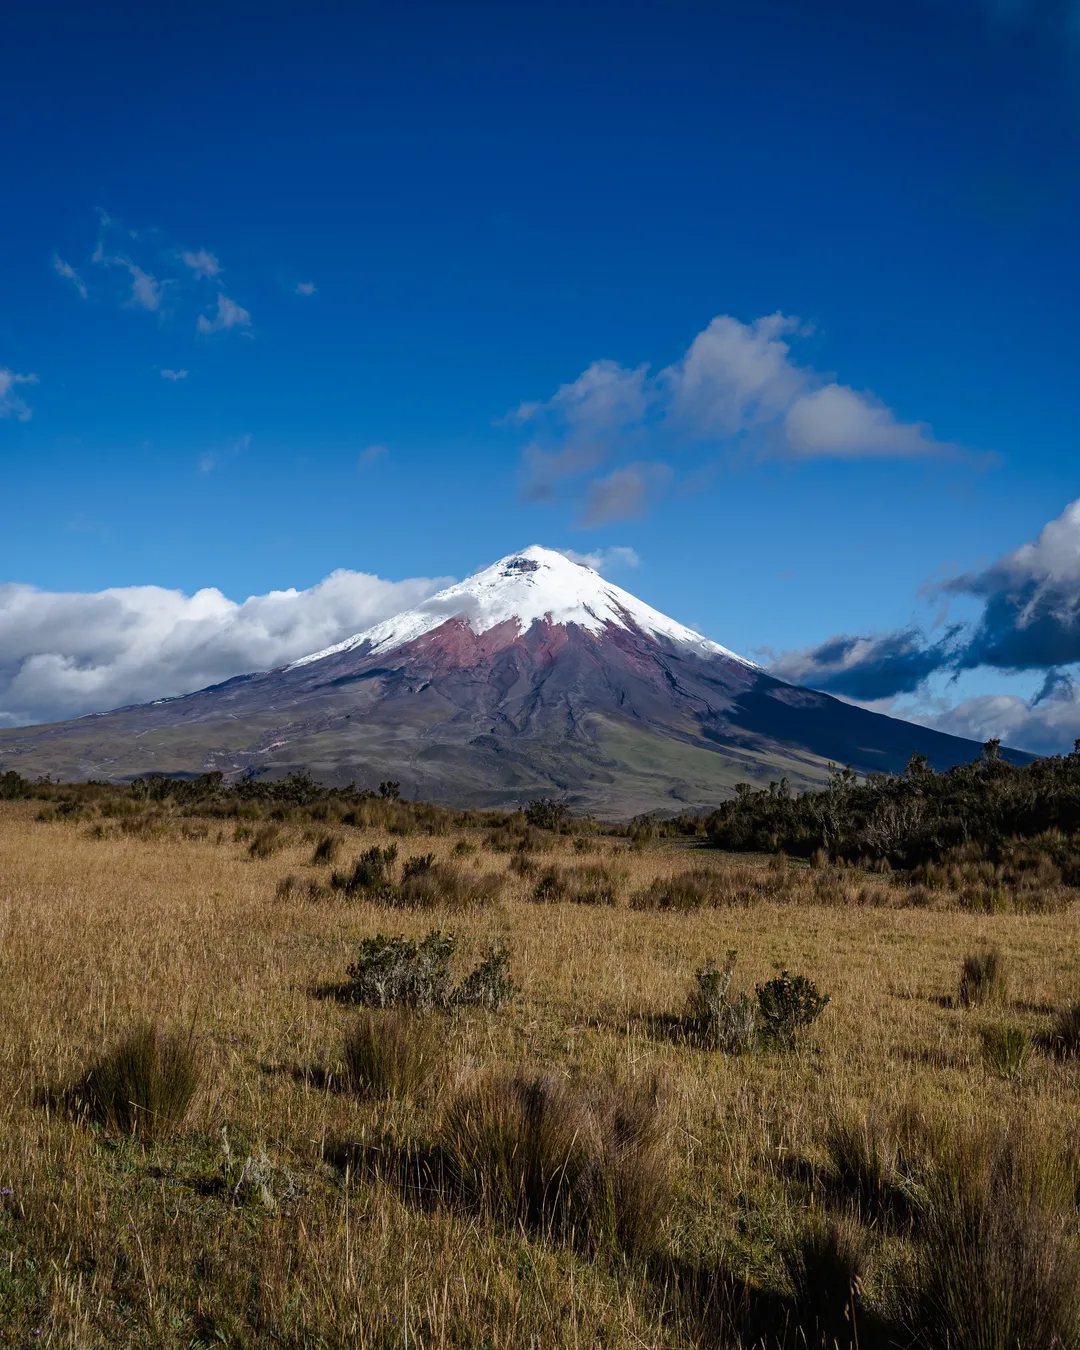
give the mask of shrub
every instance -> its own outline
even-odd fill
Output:
[[[249,846],[248,853],[254,859],[260,859],[269,857],[279,851],[284,845],[284,840],[279,826],[275,824],[268,824],[259,829]]]
[[[1014,1347],[1076,1347],[1080,1333],[1080,1264],[1074,1231],[1076,1209],[1062,1170],[1043,1160],[1023,1157],[1009,1141],[961,1141],[941,1160],[931,1187],[912,1312],[921,1345],[937,1350],[1008,1350]]]
[[[521,1068],[515,1072],[495,1071],[482,1075],[450,1102],[442,1118],[440,1136],[445,1163],[447,1188],[452,1198],[532,1231],[594,1249],[611,1243],[632,1256],[646,1254],[654,1244],[667,1199],[666,1175],[660,1154],[661,1129],[655,1091],[634,1093],[601,1087],[585,1090],[551,1074]]]
[[[357,960],[347,968],[347,994],[352,1001],[380,1008],[399,1006],[425,1010],[460,1004],[496,1008],[512,999],[517,991],[509,976],[510,954],[506,947],[494,947],[455,989],[452,982],[451,966],[458,942],[454,934],[431,930],[421,941],[379,934],[363,941]]]
[[[334,872],[331,878],[331,886],[345,892],[349,897],[358,896],[369,899],[372,894],[384,891],[391,883],[398,850],[395,844],[383,849],[376,846],[364,852],[357,861],[350,873]]]
[[[437,1067],[439,1039],[436,1029],[428,1019],[400,1009],[363,1012],[346,1030],[343,1047],[343,1059],[347,1081],[354,1090],[371,1096],[404,1098],[421,1089]]]
[[[465,978],[453,994],[453,1003],[460,1006],[478,1006],[494,1010],[513,1000],[520,991],[510,978],[510,952],[506,946],[492,948],[488,954]]]
[[[959,1001],[962,1006],[969,1007],[994,1002],[1004,1002],[1007,995],[1007,972],[1005,960],[999,948],[995,946],[983,953],[968,955],[963,961],[959,986]]]
[[[567,822],[569,817],[569,809],[566,804],[547,798],[538,798],[531,801],[526,808],[524,815],[528,824],[536,828],[559,832]]]
[[[143,1024],[134,1027],[93,1065],[76,1095],[88,1106],[93,1117],[114,1131],[150,1140],[162,1138],[183,1122],[198,1086],[201,1072],[191,1036],[163,1033],[155,1025]]]
[[[454,845],[452,851],[454,855],[462,857],[467,856],[471,856],[477,852],[477,847],[475,843],[466,839],[458,839]]]
[[[536,882],[531,897],[534,901],[551,903],[564,901],[575,903],[615,905],[618,897],[619,879],[610,869],[600,865],[585,865],[564,869],[549,867],[543,871]]]
[[[748,1053],[755,1045],[757,1034],[757,1020],[754,1005],[744,992],[733,998],[729,995],[737,954],[733,948],[727,954],[724,965],[720,968],[710,959],[696,974],[696,987],[689,997],[682,1021],[683,1030],[701,1044],[728,1054]]]
[[[793,976],[783,969],[780,975],[757,988],[758,1012],[763,1035],[779,1048],[793,1049],[802,1031],[816,1020],[830,1001],[829,995],[820,994],[815,983],[800,974]]]
[[[331,834],[324,834],[318,841],[312,855],[311,865],[333,864],[337,859],[342,842],[339,836]]]
[[[1058,1013],[1046,1038],[1047,1047],[1060,1058],[1080,1058],[1080,1002]]]
[[[854,1312],[869,1265],[869,1245],[867,1235],[858,1223],[850,1219],[821,1219],[811,1222],[781,1244],[781,1256],[793,1290],[802,1344],[827,1345],[831,1349],[856,1345],[853,1330],[855,1323]]]
[[[427,1009],[447,1006],[451,992],[450,964],[456,945],[456,937],[433,929],[419,943],[411,939],[380,934],[363,940],[358,959],[346,969],[353,1001],[377,1007],[400,1006]]]
[[[986,1027],[982,1033],[983,1056],[987,1065],[1004,1080],[1019,1081],[1026,1070],[1033,1046],[1031,1034],[1025,1027],[1016,1024]]]

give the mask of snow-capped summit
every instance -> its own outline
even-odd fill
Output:
[[[389,653],[454,619],[463,619],[477,636],[512,620],[521,634],[536,624],[575,625],[596,635],[611,627],[661,638],[702,655],[727,657],[752,668],[751,662],[659,612],[603,578],[597,571],[552,549],[534,545],[501,560],[461,582],[447,588],[413,608],[340,643],[294,662],[291,669],[363,647],[372,655]]]

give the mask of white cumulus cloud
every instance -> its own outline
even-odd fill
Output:
[[[189,692],[243,673],[273,668],[334,644],[413,605],[449,583],[452,578],[414,578],[394,583],[366,573],[339,569],[309,589],[275,591],[237,603],[211,587],[191,595],[155,586],[116,588],[94,593],[55,593],[20,584],[0,584],[0,725],[15,726],[60,719]]]
[[[631,546],[610,546],[583,553],[568,548],[557,550],[565,557],[574,562],[584,565],[602,573],[611,570],[636,567],[640,564],[641,558]]]

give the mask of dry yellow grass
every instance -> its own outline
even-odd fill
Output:
[[[1078,1069],[1037,1055],[1020,1084],[1001,1081],[982,1065],[979,1031],[1004,1012],[951,1007],[963,955],[993,941],[1012,965],[1012,1018],[1038,1031],[1055,1008],[1080,998],[1080,956],[1075,909],[1052,914],[976,916],[937,906],[815,904],[808,870],[783,872],[781,900],[684,913],[636,912],[625,903],[632,890],[693,864],[760,876],[767,866],[667,844],[631,852],[622,840],[600,840],[583,856],[562,840],[544,863],[602,862],[626,874],[618,907],[530,903],[531,882],[509,871],[502,901],[480,910],[418,913],[276,892],[282,876],[327,877],[309,862],[321,825],[282,823],[284,848],[256,859],[228,821],[166,825],[156,839],[93,831],[85,821],[38,822],[34,803],[0,806],[0,1343],[76,1346],[691,1346],[696,1334],[649,1271],[546,1244],[449,1208],[408,1203],[388,1181],[341,1171],[331,1159],[339,1143],[429,1137],[440,1106],[437,1093],[412,1105],[365,1102],[326,1086],[318,1070],[334,1067],[349,1009],[315,992],[342,978],[361,938],[379,931],[419,936],[433,926],[457,930],[467,957],[505,941],[522,997],[510,1010],[447,1019],[444,1090],[479,1066],[525,1062],[622,1080],[661,1076],[675,1189],[663,1247],[689,1260],[722,1254],[729,1268],[766,1286],[782,1280],[775,1245],[799,1211],[821,1199],[799,1162],[820,1161],[825,1123],[839,1109],[914,1105],[954,1121],[1017,1122],[1055,1148],[1073,1147]],[[57,1107],[55,1093],[136,1019],[193,1028],[207,1065],[202,1089],[182,1133],[151,1147],[111,1138]],[[697,967],[737,947],[736,986],[750,989],[782,966],[814,978],[832,1000],[801,1052],[728,1058],[664,1040],[649,1017],[680,1010]],[[338,826],[344,862],[376,843],[486,871],[508,869],[506,853],[451,854],[458,836],[404,839]],[[260,1185],[233,1186],[248,1156]],[[848,896],[867,886],[889,899],[888,883],[863,878]],[[885,1250],[880,1280],[905,1256]],[[223,1137],[235,1163],[224,1171]]]

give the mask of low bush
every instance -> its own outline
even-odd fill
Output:
[[[348,967],[349,992],[354,1001],[376,1007],[403,1006],[422,1009],[445,1007],[449,1002],[452,991],[450,963],[456,947],[454,934],[431,930],[421,941],[378,934],[363,941],[356,961]]]
[[[455,1006],[482,1006],[493,1010],[512,1000],[518,991],[510,978],[510,953],[506,947],[494,947],[455,989],[451,968],[457,945],[455,934],[431,930],[421,941],[379,934],[363,940],[357,960],[348,967],[346,993],[351,1001],[378,1008],[403,1007],[425,1010]]]
[[[364,852],[354,865],[351,872],[333,872],[330,885],[350,897],[370,899],[387,890],[392,883],[394,869],[398,853],[396,844],[385,848],[373,847]]]
[[[730,1054],[747,1053],[754,1048],[757,1036],[757,1018],[753,1001],[744,993],[731,997],[730,988],[737,956],[736,950],[730,949],[727,954],[724,965],[720,968],[711,959],[697,972],[695,988],[688,999],[681,1025],[687,1035],[701,1045]]]
[[[633,1092],[602,1086],[582,1087],[549,1073],[523,1068],[512,1072],[497,1070],[483,1074],[453,1098],[442,1115],[440,1141],[445,1164],[445,1185],[450,1198],[532,1231],[590,1249],[616,1246],[632,1257],[646,1255],[654,1247],[668,1200],[667,1177],[661,1151],[662,1129],[655,1089]]]
[[[1033,1046],[1032,1036],[1026,1028],[1017,1024],[991,1026],[984,1029],[981,1036],[983,1057],[988,1067],[1000,1077],[1008,1081],[1019,1081],[1026,1071]]]
[[[552,831],[560,831],[569,822],[569,809],[566,804],[547,798],[536,798],[529,803],[524,813],[527,822],[531,827]]]
[[[122,1135],[135,1135],[147,1140],[161,1139],[183,1123],[200,1081],[200,1068],[192,1036],[166,1033],[151,1024],[140,1024],[129,1031],[92,1066],[75,1094],[95,1120]]]
[[[962,1006],[969,1007],[995,1002],[1005,1002],[1007,995],[1007,972],[1006,963],[1000,948],[995,946],[982,953],[969,955],[963,961],[959,985],[959,1001]]]
[[[477,1006],[494,1010],[512,1001],[520,991],[510,978],[510,953],[508,947],[500,946],[491,948],[488,954],[462,981],[452,995],[452,1002],[457,1006]]]
[[[780,1244],[781,1257],[793,1291],[802,1345],[825,1345],[831,1350],[841,1350],[858,1345],[856,1309],[869,1266],[870,1252],[868,1236],[859,1223],[849,1218],[817,1218]]]
[[[784,970],[777,977],[757,987],[758,1015],[762,1036],[780,1049],[794,1049],[801,1033],[815,1021],[830,1001],[830,996],[819,993],[816,984],[801,974],[793,976]]]
[[[377,1097],[408,1097],[421,1090],[438,1066],[440,1037],[438,1029],[429,1019],[401,1009],[390,1009],[363,1012],[346,1029],[343,1046],[343,1059],[346,1081],[354,1091]]]

